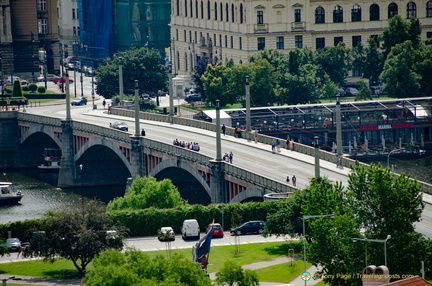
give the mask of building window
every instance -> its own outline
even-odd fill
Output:
[[[264,50],[265,48],[265,37],[259,37],[258,39],[257,37],[258,49],[259,50]]]
[[[213,36],[213,45],[216,46],[217,46],[217,37],[215,33]]]
[[[426,36],[428,39],[432,38],[432,32],[428,32],[427,31]]]
[[[276,48],[279,49],[284,49],[284,37],[282,36],[278,37],[276,37]]]
[[[334,37],[334,46],[336,46],[341,42],[343,42],[343,37]]]
[[[215,1],[214,5],[215,15],[215,20],[218,20],[218,13],[217,8],[217,4]]]
[[[376,4],[372,4],[370,7],[370,21],[376,21],[380,20],[380,15],[379,6]]]
[[[388,10],[388,19],[389,19],[395,16],[396,15],[398,15],[398,7],[396,3],[391,3],[390,5],[389,3]]]
[[[409,19],[415,17],[416,17],[416,4],[413,2],[409,2],[407,5],[407,19]]]
[[[77,27],[77,32],[78,30],[77,36],[80,37],[80,27]]]
[[[207,19],[210,20],[211,18],[211,6],[210,1],[208,1],[207,6]]]
[[[295,18],[294,16],[295,22],[299,23],[297,22],[301,22],[301,9],[296,9],[294,10],[294,14]]]
[[[189,42],[192,42],[193,41],[192,36],[192,31],[189,31]]]
[[[223,44],[222,41],[222,35],[219,35],[219,45],[221,48]]]
[[[184,13],[185,11],[184,16],[187,17],[188,13],[187,12],[188,8],[187,10],[187,0],[185,0],[184,5],[184,11],[185,9]]]
[[[264,24],[263,15],[263,11],[257,11],[257,24]]]
[[[76,10],[74,9],[72,9],[72,19],[76,19]]]
[[[188,60],[187,53],[184,53],[185,65],[185,71],[188,71]]]
[[[325,11],[323,7],[317,7],[315,10],[315,22],[316,24],[325,23]]]
[[[38,11],[46,11],[47,9],[46,0],[38,0],[37,5],[38,3]]]
[[[362,76],[362,72],[361,67],[358,66],[358,63],[354,63],[353,65],[352,76],[355,77],[360,77]]]
[[[178,0],[176,0],[176,15],[179,16],[180,14],[180,1]]]
[[[227,2],[225,8],[226,11],[225,12],[226,16],[225,19],[226,17],[225,21],[228,22],[229,20],[229,7]]]
[[[235,20],[235,11],[234,4],[232,4],[231,7],[231,13],[232,21],[234,24]]]
[[[320,49],[325,48],[325,38],[316,38],[316,49]]]
[[[428,1],[426,5],[426,17],[432,17],[432,1]]]
[[[230,41],[231,45],[231,49],[235,48],[234,47],[234,41],[233,36],[231,36]]]
[[[197,42],[197,34],[196,30],[194,35],[195,41],[196,44]]]
[[[351,21],[353,22],[357,22],[361,21],[361,7],[357,4],[353,6],[351,13]]]
[[[300,36],[295,36],[295,47],[298,48],[303,48],[303,36],[299,35]]]
[[[75,26],[73,28],[73,35],[76,36],[77,36],[77,30]]]
[[[359,45],[361,45],[361,36],[352,36],[352,46],[355,47]]]
[[[193,15],[193,0],[190,0],[190,6],[189,4],[190,9],[189,7],[190,12],[190,16],[192,19]]]
[[[223,5],[224,4],[220,3],[220,20],[223,21]]]
[[[379,38],[378,35],[371,35],[371,37],[374,41],[375,42],[377,47],[379,48],[380,46]]]
[[[240,7],[240,22],[242,25],[243,21],[243,5],[241,2]]]
[[[228,37],[229,36],[225,35],[225,47],[228,48]]]
[[[177,50],[177,69],[180,70],[180,60],[179,53]]]
[[[176,29],[176,41],[180,40],[179,39],[178,33],[178,29]]]
[[[200,8],[201,12],[200,10],[201,13],[201,19],[204,19],[204,5],[202,0],[201,2],[201,7],[200,5],[201,9]]]
[[[343,9],[342,7],[338,5],[339,6],[335,6],[333,10],[333,22],[336,23],[342,23],[343,21]]]
[[[187,42],[187,33],[185,29],[184,32],[184,42]]]
[[[242,39],[243,38],[239,37],[239,50],[242,50]]]
[[[195,3],[195,18],[199,18],[199,12],[198,14],[199,8],[198,0],[196,0]]]
[[[43,19],[45,18],[41,19],[38,19],[38,33],[41,34],[48,34],[48,23],[47,19]]]

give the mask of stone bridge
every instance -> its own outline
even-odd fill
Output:
[[[152,176],[158,179],[169,178],[178,188],[183,198],[187,199],[191,203],[209,204],[214,203],[226,203],[250,201],[262,201],[265,194],[276,192],[292,192],[293,188],[288,185],[224,162],[219,162],[210,157],[194,151],[138,136],[132,136],[128,133],[109,128],[71,120],[62,120],[55,118],[18,112],[0,112],[0,131],[2,135],[0,142],[0,152],[1,156],[0,168],[23,168],[36,167],[43,163],[43,148],[58,148],[62,150],[61,167],[59,173],[58,185],[62,187],[85,186],[95,186],[121,184],[126,185],[128,178],[135,178],[139,176]]]

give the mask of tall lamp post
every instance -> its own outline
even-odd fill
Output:
[[[251,126],[250,107],[250,91],[249,76],[246,76],[245,79],[246,100],[246,133],[248,137],[249,140],[250,138]]]
[[[94,83],[94,63],[92,55],[89,57],[91,57],[92,67],[93,69],[91,81],[92,85],[92,87],[91,91],[93,104],[93,109],[96,109],[96,107],[94,103],[95,98]]]
[[[315,163],[315,176],[316,178],[320,177],[320,164],[319,149],[319,145],[318,143],[319,137],[317,136],[314,137],[314,141]]]
[[[118,58],[119,62],[119,89],[120,103],[124,102],[123,101],[124,91],[123,72],[123,58],[121,57]]]
[[[326,217],[333,218],[334,216],[334,214],[329,214],[325,215],[309,215],[303,216],[303,251],[304,269],[304,273],[305,273],[307,269],[306,261],[306,248],[305,229],[305,221],[312,218],[319,218]],[[308,280],[304,279],[305,284],[304,284],[305,286],[307,285],[307,281]]]
[[[387,257],[386,246],[387,242],[391,237],[391,235],[386,235],[388,236],[384,239],[377,239],[359,238],[352,238],[353,242],[359,241],[363,241],[374,242],[384,243],[384,258],[385,262],[384,265],[387,266]],[[366,262],[367,260],[367,252],[366,255]]]
[[[221,134],[220,114],[220,101],[218,100],[216,100],[216,150],[216,161],[220,162],[221,160],[222,162],[221,141]]]
[[[136,80],[134,81],[135,85],[135,92],[134,96],[135,104],[135,136],[140,136],[140,132],[139,117],[139,108],[140,110],[139,101],[139,91],[138,80]]]
[[[340,161],[342,157],[342,141],[341,122],[341,112],[340,99],[340,95],[339,92],[336,96],[337,100],[336,105],[336,133],[337,153],[337,163],[339,166]]]
[[[5,86],[3,76],[3,59],[1,55],[0,57],[0,71],[1,79],[0,84],[1,82],[2,98],[2,102],[0,111],[4,109],[5,100],[4,96],[5,90]]]

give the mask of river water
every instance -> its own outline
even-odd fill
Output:
[[[51,210],[56,211],[80,207],[81,203],[81,195],[85,199],[89,199],[96,198],[106,203],[115,198],[124,194],[125,186],[95,187],[73,188],[62,189],[55,186],[57,181],[57,174],[47,173],[43,173],[37,170],[24,170],[17,172],[15,171],[0,173],[0,181],[12,181],[16,190],[20,190],[25,194],[20,204],[12,206],[0,206],[0,223],[6,223],[12,221],[17,221],[43,217],[46,212]],[[432,156],[419,159],[390,160],[390,164],[394,166],[394,171],[398,173],[409,173],[413,177],[425,182],[432,183]],[[387,161],[380,161],[381,165],[386,166]]]

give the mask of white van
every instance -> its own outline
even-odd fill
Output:
[[[186,219],[188,220],[184,220],[183,225],[181,230],[182,234],[182,238],[185,240],[190,238],[199,239],[200,237],[200,228],[197,220],[195,219]]]

